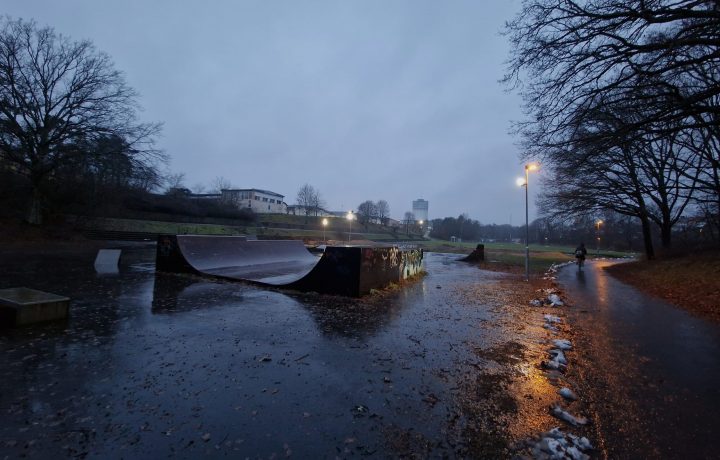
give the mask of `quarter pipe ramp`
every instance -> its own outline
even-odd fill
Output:
[[[402,250],[396,247],[361,247],[329,246],[321,257],[311,254],[300,241],[293,240],[271,241],[246,241],[244,237],[192,235],[160,235],[158,239],[155,270],[165,272],[190,273],[292,289],[350,296],[360,296],[371,291],[413,276],[422,270],[423,250]]]

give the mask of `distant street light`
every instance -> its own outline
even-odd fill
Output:
[[[327,218],[323,218],[322,222],[323,230],[323,239],[325,243],[327,243],[326,234],[326,228],[328,224],[328,220]]]
[[[604,223],[601,219],[596,222],[596,239],[597,243],[596,252],[596,256],[599,257],[600,243],[601,239],[600,234],[600,226]]]
[[[525,165],[524,169],[525,171],[525,178],[519,178],[515,181],[518,186],[525,187],[525,207],[526,227],[525,250],[525,263],[526,281],[529,281],[529,222],[528,199],[529,172],[539,169],[539,165],[536,163],[530,163]]]
[[[350,244],[351,239],[352,229],[352,222],[354,218],[354,215],[352,211],[348,211],[346,218],[347,218],[349,223],[349,228],[348,241]]]

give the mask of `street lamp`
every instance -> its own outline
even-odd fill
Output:
[[[346,217],[349,223],[349,231],[348,238],[348,242],[349,244],[351,240],[352,226],[352,222],[354,218],[354,215],[352,211],[348,211]]]
[[[539,169],[539,165],[536,163],[530,163],[525,165],[524,169],[525,171],[525,178],[518,178],[516,182],[517,185],[525,188],[525,207],[526,227],[525,250],[525,263],[526,281],[529,281],[529,222],[528,199],[529,172]]]
[[[422,236],[423,232],[423,226],[424,222],[423,220],[419,220],[419,224],[421,236]]]
[[[600,239],[601,241],[600,234],[600,226],[604,223],[601,219],[596,222],[596,239],[597,243],[596,252],[596,256],[599,257]]]
[[[328,224],[328,220],[327,218],[323,218],[322,222],[323,230],[323,239],[326,245],[327,242],[326,235],[326,228]]]

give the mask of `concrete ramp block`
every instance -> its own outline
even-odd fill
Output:
[[[12,327],[68,318],[70,298],[23,287],[0,289],[0,327]]]
[[[121,254],[121,249],[100,249],[96,257],[94,265],[96,272],[100,274],[115,274],[119,273],[119,261]]]

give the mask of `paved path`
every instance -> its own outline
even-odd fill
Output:
[[[558,280],[573,308],[568,308],[568,319],[577,332],[576,343],[580,357],[578,374],[587,384],[584,396],[590,398],[602,453],[609,458],[718,458],[718,415],[720,411],[720,326],[707,322],[663,301],[645,295],[608,275],[602,268],[613,263],[608,261],[589,262],[581,273],[572,265],[559,272]]]

